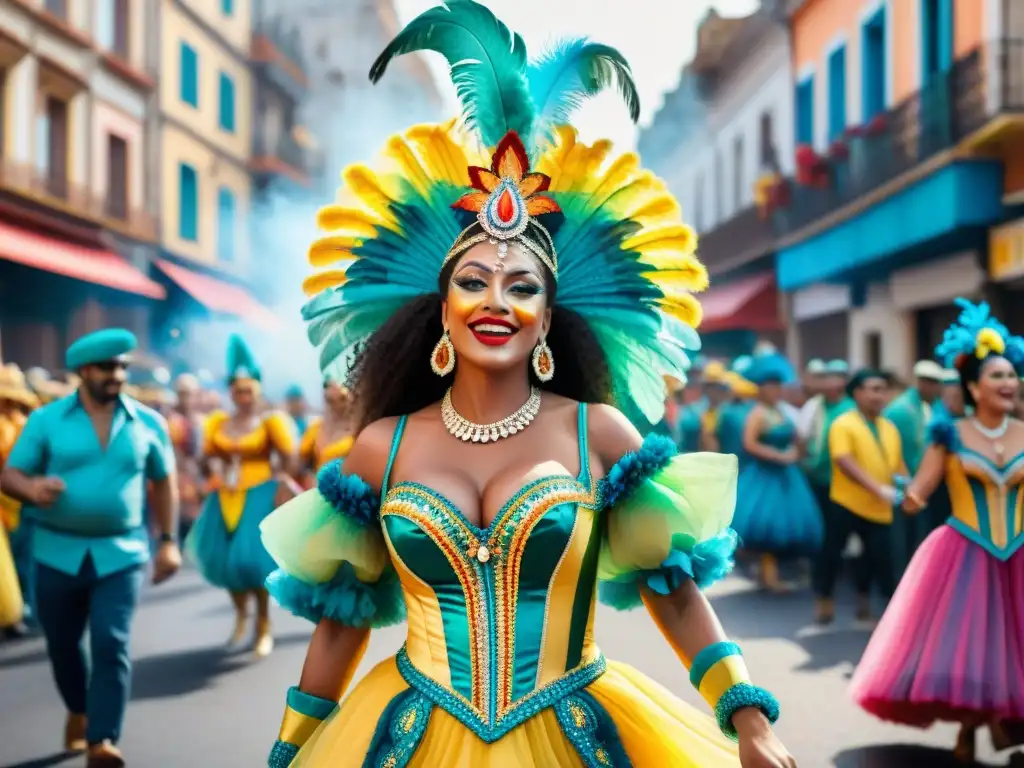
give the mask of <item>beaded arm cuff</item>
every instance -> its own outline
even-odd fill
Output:
[[[738,710],[750,707],[757,707],[773,726],[780,714],[780,707],[778,701],[770,692],[749,683],[738,683],[730,688],[719,700],[715,708],[716,719],[720,728],[725,735],[731,739],[736,740],[737,736],[736,730],[732,722],[732,717]]]
[[[287,768],[295,758],[301,748],[321,723],[337,709],[338,703],[303,692],[295,686],[288,690],[286,708],[279,734],[268,759],[268,768]]]

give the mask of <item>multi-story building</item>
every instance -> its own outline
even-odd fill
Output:
[[[1008,219],[1015,189],[1014,166],[999,159],[1014,154],[1012,142],[1021,130],[1017,113],[1024,105],[1021,15],[1024,10],[1016,0],[983,0],[953,3],[949,0],[791,0],[777,3],[789,18],[793,55],[796,149],[796,171],[784,203],[774,214],[780,239],[777,270],[780,287],[791,294],[790,350],[797,358],[818,355],[825,348],[847,355],[853,363],[883,367],[907,375],[914,360],[929,354],[955,312],[951,301],[958,295],[999,301],[999,293],[986,284],[989,228]]]
[[[665,179],[682,206],[684,217],[700,234],[699,253],[711,276],[711,288],[701,298],[705,313],[701,329],[705,350],[712,354],[734,355],[750,351],[758,339],[784,341],[773,263],[775,238],[772,223],[757,198],[764,179],[792,169],[793,145],[792,82],[787,28],[765,7],[744,18],[723,18],[711,10],[698,28],[696,56],[686,66],[678,88],[666,96],[665,104],[638,141],[646,163]]]
[[[363,161],[379,152],[388,136],[418,123],[445,119],[444,102],[423,57],[418,54],[403,55],[391,65],[381,82],[375,85],[367,79],[371,64],[402,27],[392,0],[276,0],[277,4],[287,9],[287,18],[298,26],[305,60],[309,71],[310,91],[301,111],[302,121],[320,141],[330,187],[335,185],[338,171],[350,162]]]
[[[146,4],[117,0],[5,0],[0,3],[0,72],[2,76],[2,137],[0,141],[0,355],[23,366],[62,369],[64,348],[73,338],[107,324],[128,325],[146,340],[148,310],[166,296],[164,288],[143,272],[157,234],[144,176],[146,106],[155,85],[145,68],[145,39],[152,22],[145,12]]]

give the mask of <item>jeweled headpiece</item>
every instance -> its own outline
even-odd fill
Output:
[[[683,382],[699,340],[695,330],[702,311],[693,293],[707,286],[707,272],[695,257],[696,239],[664,183],[642,168],[634,152],[611,158],[611,142],[580,143],[569,121],[584,100],[616,84],[635,122],[639,115],[639,101],[628,63],[616,49],[581,39],[565,41],[535,60],[528,58],[524,42],[482,5],[472,0],[446,0],[446,4],[420,14],[392,41],[370,69],[375,83],[395,56],[429,49],[446,56],[462,107],[461,121],[417,126],[387,141],[384,166],[374,170],[360,164],[346,169],[338,202],[321,209],[317,222],[325,234],[310,246],[309,259],[318,271],[303,283],[311,299],[303,309],[311,341],[319,347],[322,370],[344,381],[359,349],[406,301],[438,291],[438,276],[445,263],[477,244],[491,239],[500,250],[515,242],[541,260],[558,279],[557,303],[585,319],[608,360],[616,405],[635,421],[657,423],[664,411],[665,375]],[[465,229],[465,211],[475,214],[482,233]],[[546,226],[557,213],[558,226]]]
[[[533,217],[562,210],[551,197],[541,194],[549,188],[551,180],[546,174],[529,171],[529,159],[524,145],[516,132],[510,131],[501,141],[494,153],[490,169],[474,166],[467,168],[473,191],[467,192],[453,204],[453,208],[476,213],[478,222],[485,232],[463,239],[463,235],[472,227],[465,229],[448,253],[442,266],[481,242],[489,240],[497,246],[499,270],[510,242],[517,242],[544,263],[557,280],[557,257],[550,233]],[[539,242],[525,235],[532,220],[543,235],[546,242]]]

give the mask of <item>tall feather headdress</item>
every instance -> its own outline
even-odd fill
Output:
[[[664,376],[684,381],[691,353],[701,345],[695,330],[702,312],[693,292],[705,289],[708,275],[695,256],[696,234],[682,222],[679,207],[661,180],[641,168],[636,153],[611,157],[611,142],[581,143],[569,121],[582,102],[615,85],[635,122],[639,115],[639,99],[628,62],[616,49],[581,38],[563,42],[532,60],[523,40],[482,5],[471,0],[449,0],[411,21],[372,64],[370,79],[378,82],[394,57],[426,49],[446,57],[461,106],[461,118],[442,125],[419,125],[389,139],[379,169],[355,164],[344,171],[338,202],[321,209],[317,222],[325,234],[311,245],[308,258],[317,271],[303,283],[310,298],[303,312],[324,371],[341,379],[367,339],[402,305],[416,296],[436,292],[439,271],[462,230],[454,205],[499,219],[515,214],[510,199],[531,217],[557,210],[564,216],[550,243],[557,254],[558,302],[587,320],[609,361],[616,404],[628,415],[656,423],[664,411]]]

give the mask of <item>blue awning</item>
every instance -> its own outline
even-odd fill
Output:
[[[938,170],[832,228],[777,253],[777,277],[780,290],[791,291],[816,283],[841,281],[854,272],[923,244],[951,234],[959,229],[989,225],[1003,218],[1003,167],[999,161],[964,161],[953,163]]]

